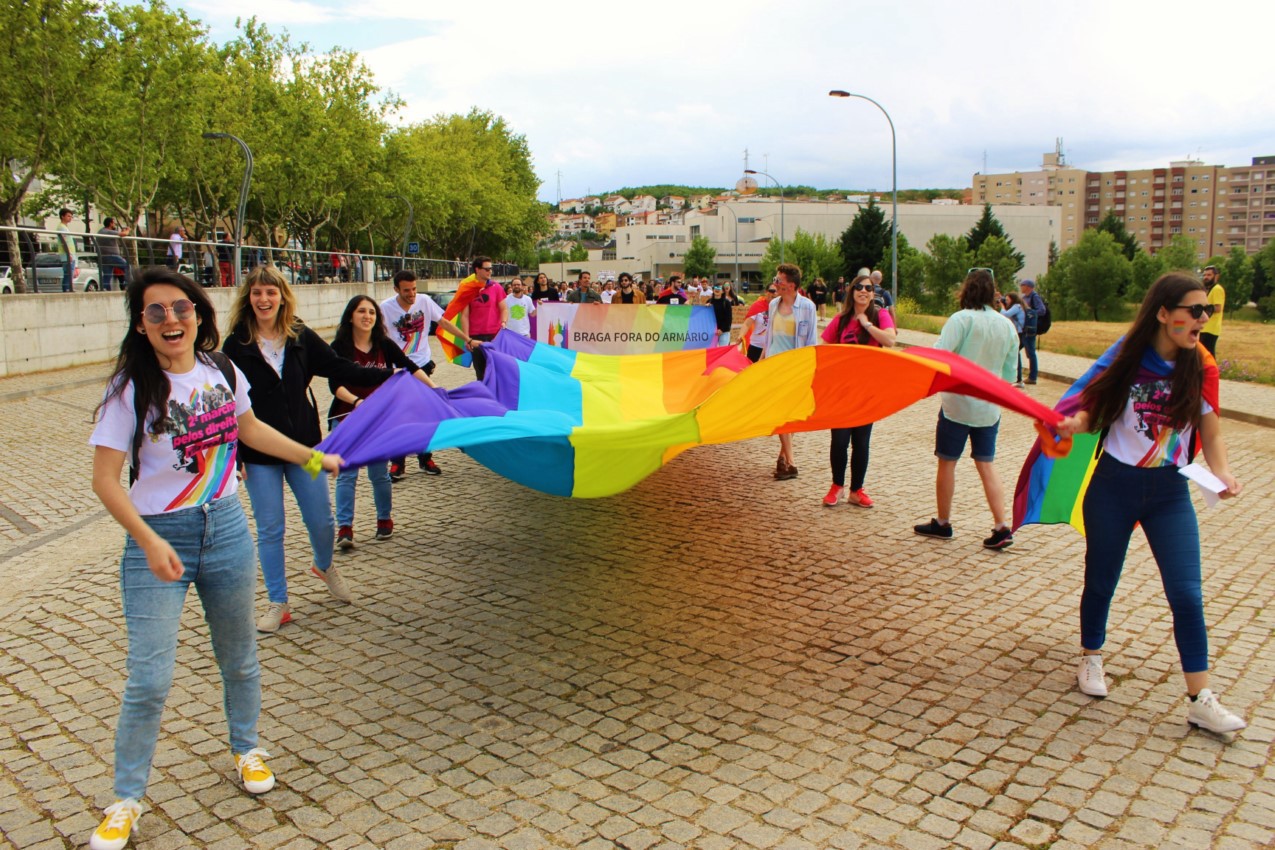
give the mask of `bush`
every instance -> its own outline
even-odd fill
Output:
[[[895,303],[895,315],[915,315],[921,312],[920,304],[915,299],[905,296],[900,296]]]
[[[1275,293],[1260,299],[1257,303],[1258,313],[1264,321],[1269,321],[1275,318]]]

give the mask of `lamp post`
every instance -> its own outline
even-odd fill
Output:
[[[732,209],[723,205],[718,209],[724,209],[732,214],[735,220],[734,247],[735,271],[735,283],[739,286],[739,256],[738,227],[739,223],[737,213]]]
[[[780,232],[781,238],[781,263],[784,262],[784,253],[785,249],[784,244],[785,237],[784,216],[784,205],[785,207],[784,195],[782,187],[776,179],[768,173],[751,169],[745,169],[745,174],[759,174],[773,181],[780,193],[781,201],[781,228]]]
[[[206,132],[201,135],[205,140],[230,139],[236,142],[241,148],[245,158],[245,165],[238,203],[233,254],[234,262],[233,275],[236,288],[242,283],[242,257],[243,225],[247,198],[254,162],[251,150],[243,140],[231,134],[222,132]]]
[[[410,235],[414,221],[414,210],[410,201],[405,197],[401,195],[394,195],[393,197],[402,201],[407,207],[408,212],[405,224],[402,245],[403,266],[406,267],[407,258]],[[402,269],[395,269],[396,272]]]
[[[856,98],[868,101],[878,108],[885,115],[891,131],[892,141],[892,192],[891,263],[891,289],[893,301],[897,304],[898,298],[897,261],[897,237],[898,233],[897,218],[897,140],[894,126],[889,114],[881,104],[866,95],[852,93],[842,90],[831,90],[828,96],[843,98]]]

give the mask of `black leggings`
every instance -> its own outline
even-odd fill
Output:
[[[863,488],[869,461],[869,445],[873,425],[869,423],[858,427],[831,430],[830,461],[834,485],[845,486],[845,475],[848,457],[848,449],[852,448],[852,457],[850,461],[851,477],[850,488],[852,492]]]

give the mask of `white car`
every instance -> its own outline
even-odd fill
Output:
[[[59,253],[41,253],[36,255],[34,267],[27,270],[28,287],[33,280],[36,284],[33,291],[43,293],[57,293],[62,291],[62,279],[65,265],[63,255]],[[72,292],[94,292],[100,290],[100,273],[97,254],[92,252],[76,251],[76,264],[72,278]]]

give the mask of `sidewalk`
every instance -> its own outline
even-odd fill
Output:
[[[1275,387],[1261,384],[1222,380],[1220,391],[1222,406],[1221,414],[1223,418],[1246,422],[1268,428],[1275,428]],[[1040,378],[1071,384],[1083,374],[1093,363],[1092,359],[1046,351],[1038,351],[1039,374]],[[938,339],[937,335],[911,330],[899,329],[898,338],[904,347],[918,346],[931,347]],[[1024,371],[1027,364],[1024,358]]]

